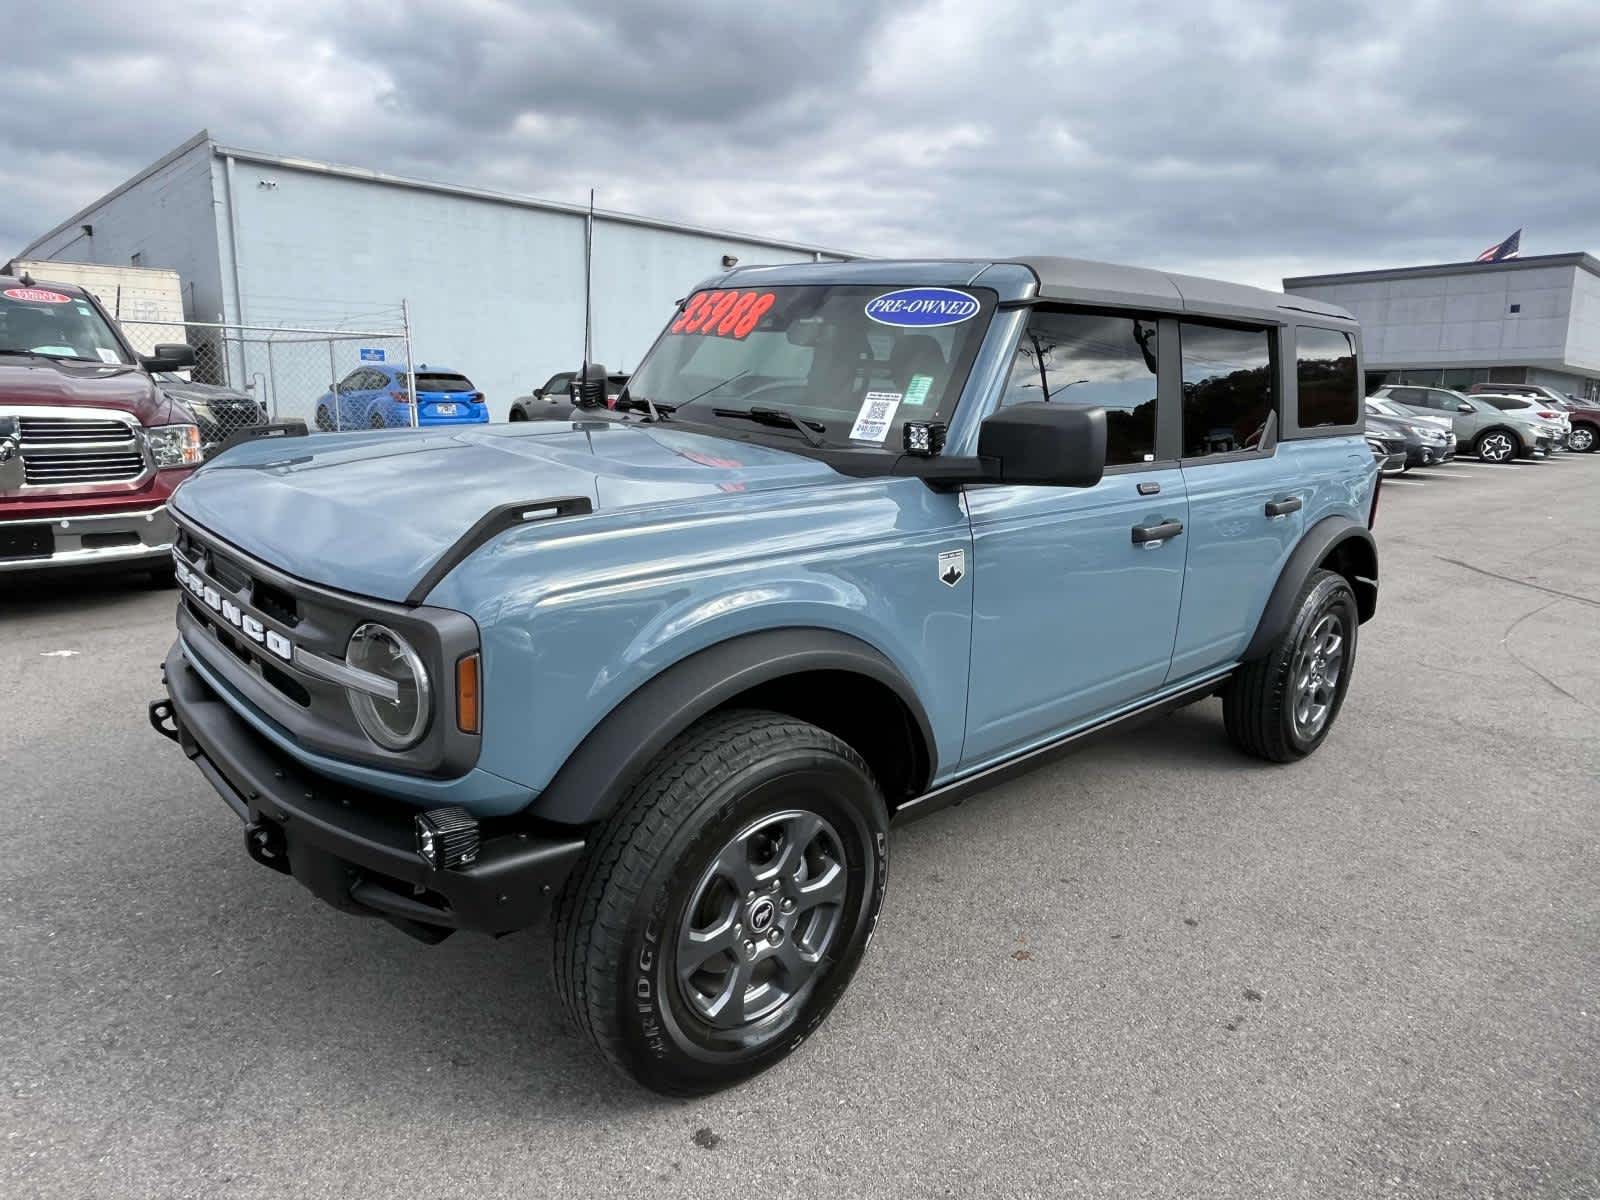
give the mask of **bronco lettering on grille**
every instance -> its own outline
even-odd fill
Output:
[[[175,572],[178,580],[195,598],[252,641],[265,647],[275,656],[285,661],[292,661],[294,648],[290,639],[275,631],[267,628],[262,621],[231,599],[223,596],[202,574],[174,554]]]

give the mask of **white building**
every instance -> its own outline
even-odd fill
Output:
[[[1600,261],[1586,253],[1537,256],[1492,263],[1463,263],[1283,279],[1284,291],[1332,302],[1350,310],[1362,325],[1369,390],[1387,381],[1465,388],[1476,381],[1523,382],[1547,385],[1575,395],[1600,400]]]
[[[182,278],[186,319],[256,326],[398,328],[401,299],[409,304],[416,359],[464,371],[488,395],[493,416],[502,420],[512,397],[528,392],[555,371],[573,369],[583,354],[586,211],[583,207],[223,146],[203,131],[16,253],[17,258],[176,268]],[[613,370],[634,368],[664,324],[674,302],[697,282],[721,270],[725,255],[749,263],[843,260],[850,254],[753,236],[707,230],[624,213],[596,211],[593,230],[593,358]]]

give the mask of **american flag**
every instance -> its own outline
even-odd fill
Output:
[[[1479,262],[1495,262],[1518,257],[1520,250],[1520,239],[1522,231],[1520,228],[1508,237],[1484,250],[1474,261]]]

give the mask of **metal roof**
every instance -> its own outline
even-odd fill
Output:
[[[1600,260],[1587,253],[1573,252],[1524,257],[1489,263],[1472,261],[1286,278],[1283,282],[1286,289],[1301,287],[1411,279],[1438,276],[1489,273],[1563,266],[1572,266],[1600,276]]]
[[[203,130],[30,243],[16,258],[27,258],[34,248],[92,216],[102,206],[199,145],[208,144],[215,157],[401,188],[439,193],[512,206],[584,217],[589,213],[585,205],[544,200],[518,194],[389,174],[375,169],[338,164],[223,145],[212,138],[207,130]],[[593,212],[596,220],[679,233],[847,260],[863,257],[857,253],[749,234],[691,225],[643,215],[598,208]]]

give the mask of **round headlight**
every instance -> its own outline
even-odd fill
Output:
[[[371,623],[360,626],[352,635],[346,653],[346,665],[392,681],[398,686],[398,699],[392,701],[356,691],[348,693],[357,720],[364,732],[381,747],[394,751],[405,750],[420,740],[427,727],[431,709],[431,698],[427,673],[420,658],[406,640],[393,630],[380,624]]]

